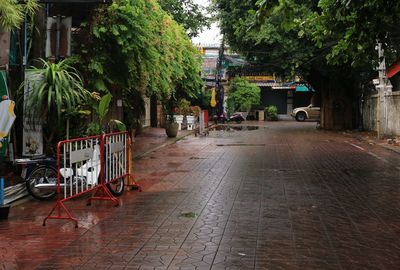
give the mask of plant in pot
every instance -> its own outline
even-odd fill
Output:
[[[93,135],[98,135],[103,133],[104,131],[104,120],[108,112],[110,103],[113,96],[109,93],[101,97],[97,93],[93,92],[92,97],[99,103],[97,104],[93,104],[93,108],[94,114],[97,118],[97,121],[93,121],[89,124],[86,132],[88,136]]]
[[[5,205],[4,202],[4,177],[0,178],[0,219],[8,219],[9,212],[10,206],[11,205]]]
[[[179,124],[176,122],[175,115],[175,111],[174,100],[172,97],[166,101],[163,105],[163,107],[165,115],[165,127],[166,133],[168,137],[176,137],[178,133],[179,128]]]
[[[199,106],[191,106],[191,110],[192,114],[196,117],[199,116],[202,110],[201,109]]]
[[[33,67],[30,71],[32,75],[30,79],[26,79],[21,85],[19,92],[20,96],[19,100],[24,99],[25,109],[25,114],[32,122],[38,119],[42,120],[43,137],[47,146],[46,153],[55,153],[54,145],[59,138],[60,130],[63,130],[66,118],[66,112],[70,112],[87,101],[90,94],[83,86],[83,81],[76,69],[69,65],[68,59],[55,63],[49,62],[43,59],[39,59],[40,68]],[[32,88],[28,95],[25,95],[24,90],[25,83]]]
[[[271,105],[265,108],[265,112],[267,117],[267,120],[272,121],[277,121],[278,119],[278,110],[276,106]]]
[[[89,124],[86,132],[88,136],[93,135],[98,135],[104,133],[105,131],[104,127],[106,123],[105,122],[106,115],[107,115],[112,97],[113,96],[109,93],[100,98],[98,94],[94,92],[92,95],[95,99],[99,101],[98,105],[93,107],[95,114],[97,115],[98,121],[94,121]],[[110,132],[117,131],[126,131],[126,125],[120,121],[115,119],[111,119],[107,124],[107,127],[111,129]]]
[[[183,99],[180,100],[178,106],[180,114],[183,115],[183,122],[182,124],[185,129],[187,126],[187,116],[191,114],[192,113],[190,101],[187,100],[183,98]]]

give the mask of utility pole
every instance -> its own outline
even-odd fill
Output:
[[[215,78],[215,86],[218,99],[217,114],[219,116],[223,114],[224,110],[223,111],[224,95],[224,89],[222,83],[222,73],[221,75],[225,45],[225,39],[223,35],[219,51],[219,53],[217,63],[217,68]]]
[[[378,42],[376,48],[378,52],[379,60],[379,65],[378,69],[379,75],[379,82],[376,86],[378,93],[378,99],[376,113],[377,139],[382,139],[384,133],[385,133],[387,126],[388,111],[387,100],[388,93],[392,92],[392,86],[388,80],[386,70],[386,66],[384,54],[384,51],[382,47],[382,43]],[[385,123],[382,121],[385,120]]]

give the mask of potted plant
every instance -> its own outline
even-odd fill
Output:
[[[112,95],[109,93],[101,97],[98,93],[94,92],[93,91],[92,96],[97,102],[98,100],[98,104],[94,103],[93,109],[98,121],[93,121],[89,124],[86,132],[88,136],[102,134],[104,131],[103,126],[104,128],[104,121],[107,114],[109,110],[109,106],[112,98]]]
[[[49,62],[40,58],[39,61],[40,68],[32,67],[31,74],[31,78],[24,81],[21,85],[20,90],[20,94],[24,99],[26,117],[33,121],[41,118],[43,126],[43,135],[47,148],[47,153],[54,153],[55,151],[53,147],[54,143],[57,139],[60,128],[64,125],[65,117],[66,113],[70,112],[86,101],[90,94],[83,86],[83,81],[76,69],[70,65],[68,59],[55,63]],[[28,95],[24,97],[24,88],[25,84],[29,84],[32,88]]]
[[[185,130],[185,127],[186,129],[188,123],[187,118],[188,115],[192,112],[191,110],[190,101],[187,100],[183,98],[183,99],[180,100],[178,105],[179,111],[182,116],[182,124]],[[177,121],[179,124],[178,118]]]
[[[199,116],[201,112],[201,108],[198,106],[192,106],[191,108],[192,114],[196,117],[198,117]]]
[[[113,96],[109,93],[100,98],[99,94],[93,91],[92,95],[99,103],[93,106],[94,111],[98,121],[94,121],[89,124],[86,132],[88,136],[94,135],[98,135],[103,133],[107,130],[103,129],[106,125],[109,132],[120,131],[126,131],[126,125],[121,121],[114,119],[110,119],[106,124],[105,120],[108,113],[110,104],[112,97]]]
[[[265,112],[267,117],[267,120],[272,121],[277,121],[278,119],[278,110],[276,106],[271,105],[265,108]]]
[[[5,205],[4,202],[4,177],[0,178],[0,220],[3,219],[8,219],[9,212],[10,206],[11,205]]]
[[[165,127],[166,133],[168,137],[176,137],[178,133],[179,128],[179,124],[176,122],[175,113],[175,108],[174,103],[172,98],[171,98],[165,102],[163,107],[165,115]]]
[[[175,121],[175,119],[174,115],[169,115],[168,119],[166,123],[166,128],[165,126],[167,136],[170,137],[176,137],[178,133],[179,128],[179,124]]]

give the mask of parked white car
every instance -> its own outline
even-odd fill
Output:
[[[320,118],[320,107],[313,106],[310,104],[309,106],[305,107],[300,107],[296,108],[292,111],[291,116],[295,118],[298,121],[305,121],[306,119],[310,119],[319,120]]]

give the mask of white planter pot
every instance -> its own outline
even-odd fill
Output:
[[[175,115],[175,121],[178,123],[179,127],[178,129],[180,130],[182,129],[182,125],[184,116],[182,115]]]

